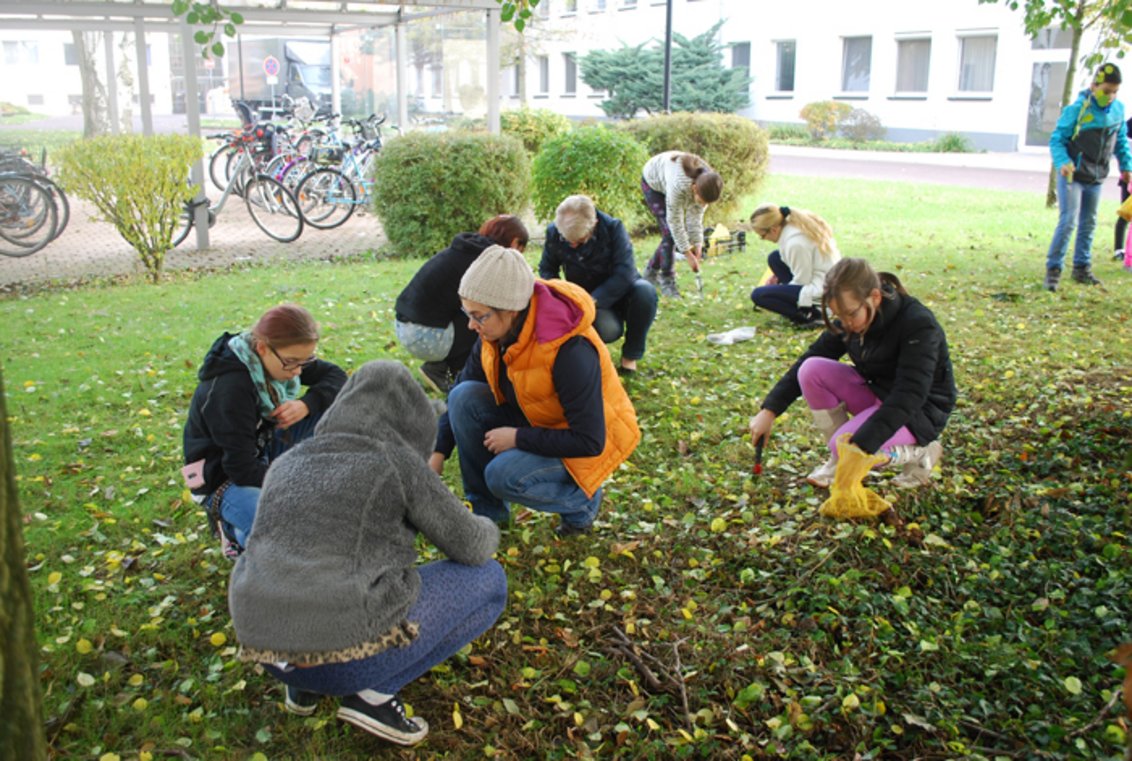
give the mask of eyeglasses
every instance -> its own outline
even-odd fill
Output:
[[[838,314],[834,315],[843,323],[845,323],[855,318],[855,317],[866,305],[867,301],[862,301],[858,306],[848,313],[843,315]]]
[[[281,368],[285,371],[290,371],[299,368],[304,368],[314,363],[317,359],[317,354],[313,354],[308,358],[300,360],[283,358],[272,346],[268,345],[268,347],[272,353],[278,360],[281,364]]]
[[[492,309],[478,315],[472,313],[462,307],[461,310],[467,318],[479,325],[483,325],[494,313]]]
[[[766,235],[771,231],[772,227],[767,227],[763,228],[755,227],[754,231],[761,239],[765,239]]]

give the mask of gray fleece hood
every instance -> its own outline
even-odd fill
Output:
[[[436,433],[436,415],[427,397],[404,365],[393,361],[379,360],[365,363],[350,377],[338,395],[335,402],[326,412],[315,428],[315,435],[348,434],[385,441],[398,438],[409,448],[427,458],[432,451]]]

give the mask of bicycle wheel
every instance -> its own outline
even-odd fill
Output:
[[[298,186],[307,174],[314,170],[317,166],[307,158],[302,156],[296,156],[291,164],[282,171],[281,175],[274,175],[279,181],[294,194]]]
[[[245,201],[249,213],[260,229],[273,239],[286,243],[296,240],[302,233],[304,220],[293,194],[275,179],[262,174],[249,181],[245,187]]]
[[[39,176],[33,176],[31,179],[48,190],[57,209],[58,218],[53,240],[58,238],[69,223],[69,202],[67,197],[63,190],[55,183],[47,177]]]
[[[323,168],[307,175],[298,186],[295,196],[307,224],[318,229],[332,229],[344,223],[353,214],[356,204],[356,190],[350,180],[337,170],[332,168]]]
[[[209,177],[216,188],[223,190],[227,185],[233,161],[237,151],[232,145],[223,145],[214,151],[209,162]]]
[[[0,254],[15,257],[23,257],[37,252],[54,239],[58,218],[58,212],[49,190],[26,177],[11,175],[0,177]]]

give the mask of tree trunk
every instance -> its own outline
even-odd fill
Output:
[[[33,601],[26,573],[22,526],[15,481],[15,471],[2,378],[0,374],[0,502],[0,545],[3,549],[3,557],[0,561],[0,758],[39,761],[46,758],[46,749],[37,662],[38,651],[34,631]]]
[[[1078,0],[1075,16],[1077,23],[1072,26],[1072,37],[1070,53],[1061,102],[1062,110],[1071,103],[1075,96],[1074,80],[1076,75],[1077,65],[1083,31],[1082,25],[1085,12],[1086,0]],[[1053,166],[1052,161],[1048,180],[1046,202],[1047,208],[1051,208],[1057,205],[1057,197],[1056,190],[1058,167]]]
[[[80,74],[82,87],[83,133],[85,138],[109,133],[107,106],[107,96],[105,88],[99,77],[96,61],[94,55],[99,46],[97,42],[98,34],[94,32],[89,39],[80,30],[72,32]]]

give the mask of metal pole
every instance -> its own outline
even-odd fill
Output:
[[[115,64],[113,48],[114,44],[114,32],[108,30],[104,36],[104,46],[106,73],[109,127],[112,134],[116,134],[120,132],[117,85],[117,74],[115,68]]]
[[[501,13],[497,8],[486,11],[487,72],[486,81],[487,111],[486,118],[488,131],[493,134],[500,134],[500,49],[500,35]]]
[[[671,112],[670,106],[671,96],[671,57],[672,35],[673,0],[667,0],[666,7],[666,26],[664,52],[663,95],[663,110],[666,114]]]
[[[194,40],[192,32],[186,21],[182,17],[181,28],[182,55],[184,64],[184,85],[187,126],[189,134],[201,140],[201,131],[196,62],[201,52]],[[209,247],[208,206],[206,202],[195,207],[195,225],[197,249],[203,250]],[[191,180],[200,190],[194,200],[200,201],[205,199],[205,175],[203,159],[194,162],[190,172]]]
[[[407,23],[400,16],[396,24],[394,30],[396,66],[397,120],[403,134],[409,130],[408,89],[408,79],[407,75],[408,57]]]

